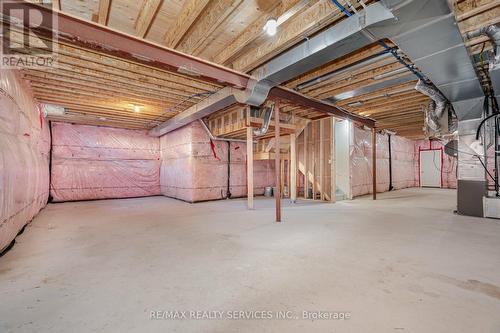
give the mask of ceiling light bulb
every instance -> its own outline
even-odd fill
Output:
[[[277,20],[273,18],[269,18],[264,27],[264,29],[269,36],[273,36],[276,34],[278,25]]]
[[[136,113],[140,112],[140,107],[138,105],[134,105],[134,110]]]

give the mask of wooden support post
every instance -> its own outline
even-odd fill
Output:
[[[324,183],[324,150],[324,122],[322,118],[319,122],[319,126],[320,124],[319,143],[319,179],[318,186],[320,193],[320,198],[322,201],[325,200]]]
[[[281,222],[281,188],[280,165],[280,107],[280,101],[276,99],[275,104],[275,163],[276,185],[276,193],[274,193],[275,198],[276,202],[276,222]]]
[[[309,180],[308,173],[308,153],[307,149],[308,143],[308,129],[309,123],[304,129],[304,179],[304,199],[308,199],[308,178]]]
[[[376,169],[377,171],[376,162],[377,157],[376,154],[376,148],[377,150],[376,143],[376,129],[372,127],[372,169],[373,189],[373,200],[376,200],[377,192],[377,180]]]
[[[291,147],[290,147],[288,153],[287,167],[286,174],[286,178],[288,190],[288,198],[291,198],[291,191],[290,187],[291,183],[291,150],[290,152]],[[291,144],[289,145],[291,146]]]
[[[312,185],[312,199],[316,201],[316,193],[317,189],[316,184],[316,164],[317,166],[316,159],[316,145],[317,133],[315,123],[314,121],[312,124],[312,159],[311,163],[312,173],[312,180],[313,178]]]
[[[290,201],[295,204],[297,197],[297,165],[296,142],[296,135],[297,134],[294,133],[290,134],[290,162],[291,160],[290,169]]]
[[[248,209],[254,209],[254,189],[253,166],[253,127],[246,127],[247,145],[247,199]]]
[[[330,160],[331,166],[330,164],[331,176],[331,194],[330,201],[333,203],[337,202],[336,201],[336,165],[335,138],[335,119],[333,116],[331,119],[331,137],[330,142],[331,146],[331,150],[330,154],[331,154]]]
[[[281,177],[280,181],[281,187],[280,187],[282,195],[283,196],[285,195],[284,191],[285,181],[285,167],[286,161],[281,159],[280,160],[280,169],[281,167],[280,173],[280,177]]]

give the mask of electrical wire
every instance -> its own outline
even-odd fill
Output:
[[[483,167],[489,176],[491,177],[495,184],[499,184],[498,183],[495,179],[490,173],[480,156],[480,155],[467,152],[461,151],[457,149],[452,147],[448,147],[448,148],[457,152],[463,154],[469,155],[477,158],[480,162]],[[438,139],[436,140],[442,143],[444,142]],[[487,156],[485,156],[485,159],[487,159]]]
[[[352,13],[350,12],[342,5],[336,0],[332,0],[332,1],[341,11],[342,12],[348,17],[352,16]]]
[[[410,65],[398,54],[396,49],[392,48],[385,43],[384,41],[380,40],[379,42],[378,40],[379,45],[380,45],[393,55],[398,62],[404,66],[410,71],[419,79],[424,81],[428,81],[426,77],[421,73],[414,68],[414,66]],[[349,11],[341,4],[336,0],[332,0],[333,3],[338,7],[340,11],[346,15],[347,17],[351,17],[353,14]]]

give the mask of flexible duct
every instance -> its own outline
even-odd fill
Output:
[[[425,95],[430,97],[435,103],[435,113],[438,118],[442,117],[448,103],[447,99],[433,86],[426,83],[421,80],[416,83],[415,89]]]
[[[432,85],[428,84],[421,80],[416,83],[415,89],[425,95],[431,97],[432,101],[429,105],[429,109],[428,114],[427,123],[432,130],[436,131],[440,129],[439,121],[444,114],[448,104],[448,100]]]
[[[467,38],[470,39],[478,37],[482,35],[485,35],[489,37],[493,45],[494,50],[495,54],[495,62],[498,62],[500,59],[500,27],[499,27],[495,25],[491,25],[489,26],[480,28],[480,29],[467,33]]]
[[[272,116],[274,109],[274,105],[270,106],[272,107],[266,107],[264,113],[264,121],[262,127],[253,131],[254,135],[258,137],[261,136],[265,135],[268,131]]]

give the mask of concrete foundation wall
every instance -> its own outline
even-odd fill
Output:
[[[148,136],[146,131],[140,130],[132,130],[52,122],[52,148],[51,195],[54,201],[67,201],[148,196],[160,194],[160,162],[159,139]]]
[[[25,225],[46,205],[49,192],[49,164],[50,136],[48,124],[41,116],[39,107],[34,101],[30,89],[16,72],[8,70],[0,70],[0,251],[6,248]]]

